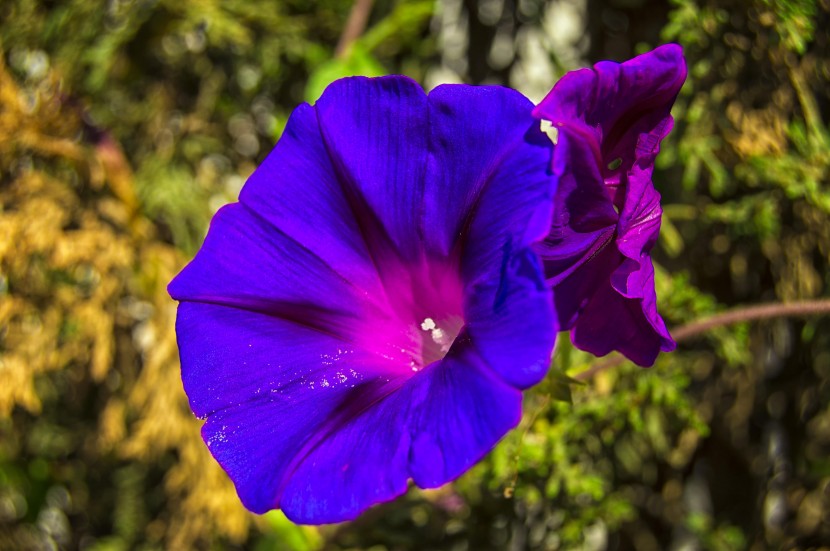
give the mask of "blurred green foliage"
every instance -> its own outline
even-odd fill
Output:
[[[362,35],[336,56],[336,46],[353,4],[344,0],[114,0],[110,2],[7,0],[0,5],[0,526],[0,549],[362,549],[816,549],[830,546],[830,327],[827,319],[777,320],[719,328],[661,357],[649,372],[624,364],[577,386],[569,379],[597,361],[560,339],[549,378],[527,394],[523,422],[488,457],[457,482],[435,491],[412,490],[400,500],[374,508],[352,524],[318,528],[297,528],[276,511],[257,518],[243,510],[226,478],[205,451],[179,382],[172,305],[165,284],[199,245],[212,212],[236,196],[244,180],[277,139],[293,106],[316,98],[329,81],[348,74],[403,73],[427,84],[448,80],[507,84],[533,95],[549,87],[562,71],[600,58],[625,59],[664,40],[684,45],[691,73],[675,108],[675,129],[663,147],[654,176],[665,202],[663,233],[656,253],[658,294],[667,322],[674,327],[741,304],[827,297],[830,254],[829,9],[826,2],[803,0],[519,0],[377,0]]]

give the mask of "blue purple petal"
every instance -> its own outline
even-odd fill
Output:
[[[408,260],[416,259],[421,248],[419,232],[413,230],[421,225],[420,205],[425,192],[425,176],[428,152],[427,96],[417,83],[407,78],[370,78],[357,77],[337,80],[327,88],[315,105],[325,146],[337,171],[345,200],[353,206],[352,216],[367,236],[377,231],[368,225],[377,221],[390,240],[396,252]],[[372,240],[380,240],[382,236],[371,235]]]
[[[278,507],[297,522],[318,523],[351,519],[371,505],[403,493],[410,478],[425,488],[441,485],[463,473],[519,421],[521,389],[537,382],[546,372],[554,339],[555,318],[539,260],[530,247],[548,231],[556,179],[549,172],[550,149],[531,119],[532,105],[516,92],[499,88],[441,87],[428,97],[414,82],[402,77],[343,79],[328,88],[315,107],[303,105],[294,112],[278,145],[249,179],[237,204],[223,208],[216,216],[201,251],[170,285],[170,294],[180,302],[177,326],[184,386],[195,414],[207,419],[202,432],[210,450],[235,483],[242,502],[255,513]]]

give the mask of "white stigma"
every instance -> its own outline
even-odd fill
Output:
[[[540,122],[540,130],[545,133],[554,145],[558,145],[558,137],[559,131],[557,127],[553,126],[552,121],[542,120]]]
[[[439,348],[442,353],[446,353],[449,349],[452,343],[452,338],[442,329],[437,326],[433,318],[427,317],[420,325],[422,330],[429,333],[432,340]]]

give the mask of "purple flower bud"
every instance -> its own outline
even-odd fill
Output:
[[[550,122],[557,132],[551,168],[559,180],[549,236],[536,249],[543,260],[546,278],[553,289],[555,307],[561,328],[571,330],[572,342],[578,347],[601,357],[615,349],[642,366],[652,365],[659,351],[672,351],[676,346],[657,310],[654,283],[654,268],[649,254],[656,241],[661,221],[660,197],[651,179],[659,144],[672,128],[671,107],[687,75],[681,47],[668,44],[621,64],[601,61],[592,68],[567,73],[535,109],[534,116]]]

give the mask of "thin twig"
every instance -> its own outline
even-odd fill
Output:
[[[335,50],[335,57],[340,58],[344,56],[353,42],[359,38],[365,29],[373,4],[373,0],[356,0],[352,7],[350,13]]]
[[[785,317],[802,317],[825,314],[830,314],[830,299],[786,303],[770,303],[738,308],[683,325],[671,331],[674,340],[678,342],[685,341],[705,333],[715,328],[749,321]],[[580,381],[585,381],[602,372],[620,365],[626,360],[622,355],[618,354],[597,362],[587,369],[577,374],[573,378]]]
[[[717,327],[755,320],[783,317],[802,317],[823,314],[830,314],[830,298],[812,301],[803,301],[787,303],[771,303],[739,308],[686,324],[672,331],[673,338],[679,342],[696,336]]]
[[[520,455],[525,439],[531,428],[534,424],[539,414],[545,411],[551,400],[550,395],[545,395],[541,405],[535,409],[528,421],[523,432],[518,441],[513,458],[514,462],[515,470],[508,485],[504,489],[503,496],[508,499],[512,497],[518,482],[519,472]]]
[[[586,381],[598,374],[605,371],[621,365],[626,359],[625,357],[619,354],[614,355],[601,360],[593,364],[587,369],[573,376],[573,379],[580,381]]]

